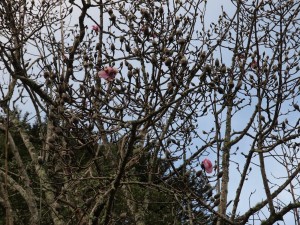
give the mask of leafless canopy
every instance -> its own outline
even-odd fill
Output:
[[[299,127],[299,108],[300,2],[291,0],[219,1],[225,4],[203,0],[171,1],[137,0],[133,1],[103,0],[47,0],[1,0],[0,5],[0,183],[0,212],[7,224],[135,224],[139,225],[152,224],[272,224],[281,220],[299,225]],[[214,165],[213,173],[208,173],[202,162],[207,157]]]

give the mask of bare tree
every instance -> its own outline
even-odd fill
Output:
[[[227,1],[228,6],[220,7],[219,18],[212,22],[207,9],[211,3],[205,0],[191,1],[101,1],[82,0],[16,1],[2,0],[0,4],[0,21],[1,119],[0,123],[1,137],[5,144],[1,145],[0,190],[0,203],[5,212],[6,224],[23,221],[32,224],[173,224],[273,224],[293,214],[295,223],[300,224],[298,213],[299,203],[299,106],[299,13],[300,3],[296,1]],[[16,211],[21,209],[27,214],[23,217]]]

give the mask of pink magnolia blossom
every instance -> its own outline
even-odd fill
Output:
[[[100,29],[101,28],[97,25],[93,25],[92,28],[92,30],[96,32],[97,35],[98,33]]]
[[[108,81],[113,81],[115,77],[118,72],[118,70],[116,68],[112,67],[105,67],[104,70],[99,71],[98,74],[99,77],[104,79]]]
[[[208,159],[206,158],[202,161],[201,166],[204,170],[205,169],[206,172],[208,173],[212,173],[213,169],[213,167],[212,162]]]

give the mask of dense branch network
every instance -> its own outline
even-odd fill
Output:
[[[250,219],[262,224],[270,224],[287,219],[293,214],[295,223],[300,224],[298,213],[299,189],[299,117],[299,21],[300,2],[292,1],[226,1],[231,8],[220,7],[220,14],[215,20],[210,17],[211,2],[205,1],[99,1],[75,0],[67,2],[58,0],[42,1],[19,1],[13,4],[8,0],[0,2],[0,97],[0,144],[0,185],[0,205],[7,224],[20,223],[41,224],[190,224],[251,224]],[[21,216],[14,209],[24,212]],[[256,188],[250,182],[257,182]],[[250,202],[245,209],[245,201]]]

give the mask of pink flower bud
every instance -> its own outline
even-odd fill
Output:
[[[97,25],[93,25],[92,28],[92,30],[96,32],[97,35],[98,33],[100,29],[101,28]]]
[[[201,167],[208,173],[212,173],[213,169],[213,167],[212,162],[208,159],[207,158],[203,160],[201,164]]]

